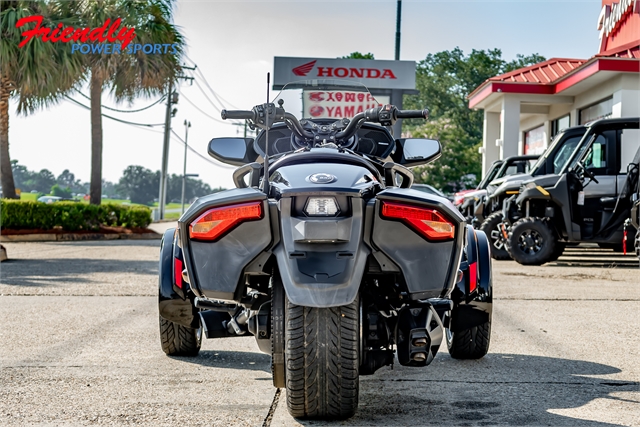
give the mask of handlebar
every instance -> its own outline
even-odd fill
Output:
[[[335,134],[335,139],[347,139],[354,135],[356,131],[360,128],[365,121],[379,123],[385,126],[390,126],[398,119],[427,119],[429,115],[428,109],[420,110],[400,110],[391,105],[383,106],[369,109],[362,113],[356,114],[345,129]],[[221,114],[222,120],[233,119],[250,120],[254,122],[260,118],[260,123],[264,123],[264,117],[262,107],[258,106],[251,111],[243,110],[230,110],[222,109]],[[303,128],[298,119],[293,115],[280,108],[275,111],[276,115],[271,119],[271,124],[275,121],[285,121],[292,127],[299,136],[310,139],[314,137],[313,133]],[[275,112],[271,110],[271,115]]]
[[[427,109],[423,109],[425,110],[397,110],[397,118],[402,119],[422,118],[427,119],[429,115],[429,110]]]
[[[229,110],[223,109],[221,112],[221,117],[223,120],[232,119],[242,119],[253,120],[255,119],[255,115],[253,111],[239,110]]]

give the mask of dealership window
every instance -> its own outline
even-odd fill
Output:
[[[570,115],[567,115],[556,119],[551,122],[551,137],[553,137],[559,133],[560,131],[569,127],[570,127]]]
[[[545,134],[544,125],[535,128],[524,132],[524,145],[523,150],[524,154],[543,154],[547,147],[547,139]]]
[[[580,110],[579,113],[579,124],[582,125],[595,120],[605,118],[610,118],[612,114],[613,100],[614,98],[610,97],[597,103]]]

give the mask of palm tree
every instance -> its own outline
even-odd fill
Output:
[[[87,70],[90,76],[91,136],[91,167],[90,204],[100,204],[102,188],[102,156],[103,140],[101,112],[101,97],[104,89],[109,88],[116,102],[127,101],[132,102],[135,97],[140,96],[150,97],[162,94],[167,90],[170,81],[174,81],[181,69],[179,62],[185,46],[184,38],[172,22],[173,0],[153,0],[149,1],[127,0],[85,0],[76,2],[58,1],[59,7],[67,9],[67,14],[75,16],[83,27],[96,28],[104,24],[106,19],[122,19],[121,26],[135,28],[136,37],[131,44],[156,44],[173,45],[166,54],[146,54],[141,50],[135,53],[109,54],[94,53],[82,55]]]
[[[1,42],[0,46],[0,181],[5,198],[16,198],[16,194],[9,152],[9,101],[12,97],[17,99],[17,112],[24,114],[32,113],[39,108],[54,104],[82,78],[83,66],[80,55],[71,55],[68,44],[56,43],[44,43],[40,40],[34,39],[21,48],[17,46],[23,39],[22,34],[26,27],[15,28],[17,21],[25,16],[42,15],[53,24],[62,23],[68,26],[69,22],[63,19],[56,19],[55,10],[52,4],[44,1],[1,1],[0,6]],[[31,29],[34,24],[26,24]]]

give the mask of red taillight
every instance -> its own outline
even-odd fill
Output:
[[[247,221],[262,219],[262,201],[234,205],[214,208],[207,211],[190,224],[189,234],[191,239],[198,240],[214,241],[221,237],[241,223]]]
[[[469,284],[469,291],[470,293],[474,291],[476,289],[477,285],[477,264],[476,262],[469,264],[469,275],[470,279]]]
[[[174,275],[175,283],[178,288],[182,289],[182,262],[179,258],[174,258]]]
[[[392,202],[382,201],[382,216],[388,218],[394,218],[399,219],[406,223],[419,233],[428,239],[439,241],[454,239],[455,225],[445,218],[441,213],[434,209],[415,206]]]

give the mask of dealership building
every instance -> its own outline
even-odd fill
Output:
[[[484,110],[483,145],[481,149],[483,159],[483,174],[493,161],[520,154],[539,154],[544,152],[553,136],[561,129],[587,123],[596,119],[640,116],[640,0],[603,0],[601,12],[596,22],[600,37],[599,53],[589,59],[553,58],[537,64],[488,79],[473,91],[468,97],[470,108]],[[635,142],[622,149],[635,152],[640,141]],[[634,139],[640,139],[636,133]]]

